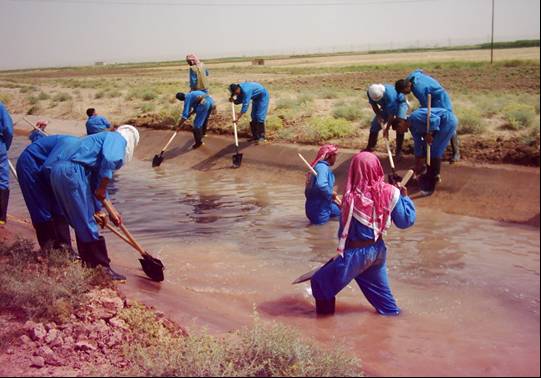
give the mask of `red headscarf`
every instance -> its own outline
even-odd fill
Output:
[[[399,196],[399,190],[395,187],[384,182],[384,171],[378,158],[373,154],[369,152],[361,152],[354,156],[349,167],[348,176],[346,183],[345,194],[342,201],[342,224],[344,225],[338,249],[339,254],[343,252],[347,238],[352,216],[362,224],[373,229],[375,241],[383,234],[390,225],[390,215],[395,204]]]
[[[316,157],[310,164],[313,168],[319,162],[327,159],[338,152],[338,148],[334,145],[330,144],[325,144],[320,148]],[[311,175],[311,173],[307,173],[307,179],[309,179]]]
[[[193,53],[191,53],[186,56],[186,61],[191,65],[198,65],[201,63],[198,57]]]

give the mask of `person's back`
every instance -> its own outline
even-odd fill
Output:
[[[314,168],[318,175],[311,177],[310,182],[305,189],[305,195],[306,199],[305,208],[306,215],[312,224],[323,224],[328,222],[331,217],[332,211],[333,190],[335,182],[335,177],[328,162],[324,161],[321,161],[316,164]]]
[[[86,122],[86,127],[87,135],[91,135],[105,131],[111,128],[111,123],[104,117],[96,113],[95,109],[89,108],[87,111],[88,118]]]

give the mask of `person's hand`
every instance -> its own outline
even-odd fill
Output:
[[[109,218],[114,225],[116,226],[120,226],[123,222],[122,216],[115,210],[117,209],[112,209],[114,210],[110,213],[109,214]]]
[[[376,117],[378,123],[383,127],[384,123],[385,125],[385,120],[382,116],[378,115]]]
[[[94,215],[96,222],[102,229],[106,227],[107,223],[107,214],[103,211],[96,211]]]
[[[234,102],[234,100],[235,100],[233,96],[230,96],[229,98],[229,102]]]
[[[333,200],[336,200],[338,196],[338,194],[335,190],[332,195]]]
[[[433,135],[431,133],[427,133],[425,136],[425,140],[427,144],[432,144],[433,140]]]
[[[406,187],[407,186],[402,185],[401,183],[397,183],[396,186],[399,189],[402,196],[408,196],[408,191]]]
[[[95,194],[96,198],[100,201],[104,201],[106,198],[107,191],[106,190],[106,186],[101,185],[96,189]]]
[[[244,113],[240,112],[236,115],[236,121],[239,121],[242,116]]]

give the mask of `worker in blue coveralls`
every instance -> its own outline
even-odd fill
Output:
[[[400,93],[407,95],[411,93],[416,97],[420,104],[421,108],[428,108],[428,98],[431,94],[431,106],[434,108],[443,108],[453,112],[453,106],[450,97],[445,89],[437,80],[426,74],[421,69],[417,69],[410,74],[405,80],[398,80],[395,84],[396,90]],[[450,162],[453,163],[460,161],[460,144],[457,133],[454,134],[451,140],[452,156]]]
[[[91,135],[105,131],[111,129],[111,123],[103,116],[97,114],[95,108],[89,108],[86,112],[88,118],[86,124],[87,135]]]
[[[38,242],[42,250],[66,248],[73,252],[71,242],[69,226],[56,201],[49,183],[45,176],[41,174],[41,169],[52,150],[56,148],[60,149],[64,146],[69,146],[77,141],[77,137],[61,135],[47,136],[42,136],[25,148],[18,158],[16,166],[19,184],[35,230]]]
[[[395,117],[405,118],[408,110],[408,104],[405,95],[397,92],[394,85],[386,84],[374,84],[369,86],[367,94],[370,104],[375,114],[375,116],[371,123],[368,145],[366,151],[372,152],[377,144],[378,135],[383,125],[387,126],[384,131],[384,137],[388,138],[388,130]],[[397,133],[396,138],[396,147],[395,154],[397,159],[401,158],[403,142],[404,142],[404,134]]]
[[[40,120],[36,122],[36,129],[35,129],[30,133],[29,138],[29,139],[32,143],[43,137],[47,135],[45,131],[46,128],[48,124],[48,121],[44,120]]]
[[[184,102],[183,110],[181,118],[178,123],[177,129],[180,129],[183,125],[191,116],[194,112],[196,115],[192,126],[193,128],[193,132],[195,143],[191,148],[196,149],[203,145],[203,138],[206,134],[209,119],[215,108],[215,104],[213,98],[203,91],[194,91],[187,93],[177,93],[176,98],[180,101]]]
[[[8,154],[13,138],[13,124],[12,119],[4,104],[0,101],[0,225],[6,224],[7,218],[7,211],[10,191],[9,188],[9,169]]]
[[[321,147],[315,159],[311,164],[312,168],[318,173],[315,175],[311,172],[307,173],[305,192],[306,201],[305,206],[305,214],[312,224],[320,225],[328,222],[332,218],[340,217],[340,209],[337,202],[338,200],[334,185],[335,185],[335,177],[332,168],[336,161],[338,148],[330,143]]]
[[[393,123],[392,127],[399,132],[406,132],[410,130],[413,136],[416,161],[416,173],[422,172],[426,163],[427,149],[427,144],[431,144],[430,164],[427,168],[426,174],[422,175],[420,181],[421,190],[423,195],[430,195],[435,191],[436,185],[439,180],[441,167],[441,161],[444,155],[445,151],[457,129],[458,121],[454,113],[444,108],[432,108],[430,114],[430,128],[427,133],[427,126],[428,108],[420,108],[415,111],[406,119],[396,119]]]
[[[186,61],[189,66],[189,82],[191,91],[202,91],[208,94],[208,79],[209,73],[205,66],[194,53],[191,53],[186,56]]]
[[[384,172],[378,157],[369,152],[359,152],[351,161],[346,184],[346,189],[341,208],[342,214],[340,218],[338,255],[316,272],[311,279],[312,293],[315,299],[317,314],[322,316],[335,314],[335,296],[354,279],[366,298],[379,314],[389,316],[397,315],[401,312],[392,294],[389,283],[386,263],[387,257],[387,249],[383,238],[393,222],[400,230],[410,227],[415,223],[416,217],[415,205],[407,195],[407,190],[399,184],[395,187],[384,182]]]
[[[139,133],[135,127],[128,125],[122,125],[114,132],[107,132],[99,133],[56,146],[50,153],[42,168],[42,174],[46,175],[56,200],[62,212],[75,232],[79,254],[84,263],[90,267],[103,266],[105,271],[114,280],[125,280],[124,276],[111,270],[105,239],[100,234],[98,226],[104,227],[107,221],[107,215],[102,209],[102,202],[108,197],[107,188],[112,179],[113,173],[132,159],[135,147],[139,140]],[[108,214],[110,220],[117,226],[122,223],[122,216],[114,210]]]
[[[238,84],[232,84],[228,87],[231,94],[230,100],[236,104],[243,104],[240,113],[236,115],[237,122],[247,112],[251,101],[252,105],[251,120],[250,124],[252,135],[252,140],[258,143],[265,142],[265,123],[270,101],[270,95],[267,89],[259,83],[255,82],[246,82]]]

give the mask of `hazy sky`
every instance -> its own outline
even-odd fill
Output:
[[[2,38],[0,69],[90,64],[96,61],[115,62],[132,62],[177,59],[192,51],[197,52],[202,58],[208,57],[355,50],[471,43],[488,41],[490,34],[490,20],[491,0],[229,0],[0,0],[0,34]],[[540,24],[540,0],[496,0],[496,40],[508,40],[525,38],[539,38]]]

